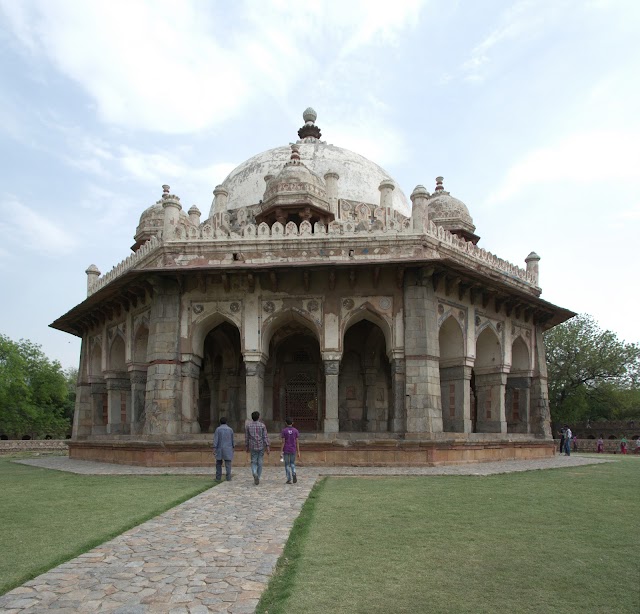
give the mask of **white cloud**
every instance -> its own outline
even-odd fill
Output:
[[[640,132],[604,131],[591,131],[574,134],[548,147],[537,149],[528,153],[518,162],[510,168],[501,184],[487,199],[490,204],[501,203],[512,199],[524,189],[534,184],[545,184],[557,182],[584,184],[630,181],[637,182],[640,165],[640,151],[637,146]]]
[[[213,4],[184,0],[95,0],[91,2],[35,0],[27,5],[4,0],[1,5],[16,37],[32,55],[43,54],[62,73],[80,85],[95,102],[98,114],[105,122],[125,127],[175,134],[198,132],[219,124],[238,114],[257,96],[283,97],[298,83],[306,82],[320,64],[329,62],[339,54],[351,53],[366,46],[392,44],[401,30],[417,23],[421,0],[398,0],[390,11],[387,3],[362,1],[345,3],[331,0],[310,3],[293,3],[281,1]],[[331,44],[325,44],[320,33],[331,33]]]
[[[78,244],[75,237],[59,224],[54,222],[13,197],[6,197],[0,203],[0,232],[10,243],[16,245],[20,250],[24,248],[50,256],[56,256],[71,253]]]
[[[485,80],[487,70],[496,55],[496,49],[504,46],[515,41],[520,43],[522,39],[527,40],[535,36],[549,26],[549,22],[556,18],[554,14],[559,13],[563,7],[563,3],[548,4],[542,5],[531,0],[521,0],[508,7],[498,18],[498,25],[472,49],[470,57],[462,64],[461,69],[465,80],[471,82],[481,82]]]

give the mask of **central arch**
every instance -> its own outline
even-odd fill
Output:
[[[303,322],[291,319],[282,324],[272,335],[269,345],[269,358],[265,371],[265,402],[271,401],[271,407],[266,409],[266,414],[271,416],[273,429],[278,429],[284,426],[284,418],[291,417],[299,431],[322,431],[324,415],[324,377],[319,342],[314,333]]]

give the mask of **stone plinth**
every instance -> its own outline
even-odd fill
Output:
[[[426,466],[519,459],[534,459],[552,457],[556,451],[552,440],[522,440],[505,442],[486,440],[477,441],[435,440],[381,438],[369,440],[348,439],[328,440],[317,439],[301,440],[302,466]],[[145,466],[211,466],[215,464],[212,456],[210,440],[164,441],[77,441],[69,443],[69,456],[73,459]],[[234,466],[247,466],[249,462],[242,446],[236,446]],[[265,464],[279,467],[280,445],[276,446],[269,457],[265,456]],[[269,436],[272,442],[280,442],[276,433]]]

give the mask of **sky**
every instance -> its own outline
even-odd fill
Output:
[[[95,263],[103,274],[128,256],[140,214],[161,197],[163,183],[179,196],[185,211],[194,204],[207,216],[214,189],[234,167],[259,152],[295,141],[305,107],[313,106],[325,141],[360,153],[382,166],[408,196],[419,183],[434,191],[436,175],[444,176],[444,187],[468,206],[483,248],[521,267],[530,251],[539,253],[542,299],[592,317],[627,342],[639,342],[640,130],[640,4],[635,0],[315,0],[311,2],[280,0],[0,0],[0,335],[38,342],[47,356],[66,368],[78,365],[80,339],[47,326],[86,297],[86,267]]]

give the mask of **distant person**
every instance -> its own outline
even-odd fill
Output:
[[[213,450],[216,460],[216,481],[221,481],[222,477],[222,463],[225,463],[226,480],[229,481],[232,479],[232,464],[234,452],[234,432],[227,424],[227,418],[223,416],[219,420],[219,424],[214,433],[213,446]]]
[[[578,451],[577,436],[575,434],[572,439],[572,441],[573,451],[576,452]]]
[[[621,454],[627,455],[627,450],[628,442],[625,436],[623,435],[620,441],[620,448]]]
[[[564,451],[566,456],[570,456],[571,450],[572,431],[571,430],[568,425],[565,425],[564,429],[565,431],[564,436],[565,440],[564,444],[565,448]]]
[[[293,421],[288,416],[285,420],[286,426],[281,432],[282,446],[282,452],[286,476],[286,484],[297,483],[296,467],[295,463],[297,454],[298,461],[300,459],[299,440],[299,433],[297,429],[293,427]]]
[[[560,429],[560,437],[559,452],[561,455],[564,451],[565,437],[565,429],[564,427]]]
[[[245,447],[248,454],[250,454],[251,469],[255,485],[259,485],[262,472],[264,455],[265,449],[268,456],[270,453],[270,444],[266,427],[264,423],[259,421],[260,415],[259,411],[254,411],[251,415],[252,421],[247,423],[245,429]]]
[[[638,436],[636,440],[635,448],[634,453],[636,455],[640,454],[640,436]]]
[[[604,451],[604,444],[603,437],[601,434],[597,441],[597,453],[603,453]]]

